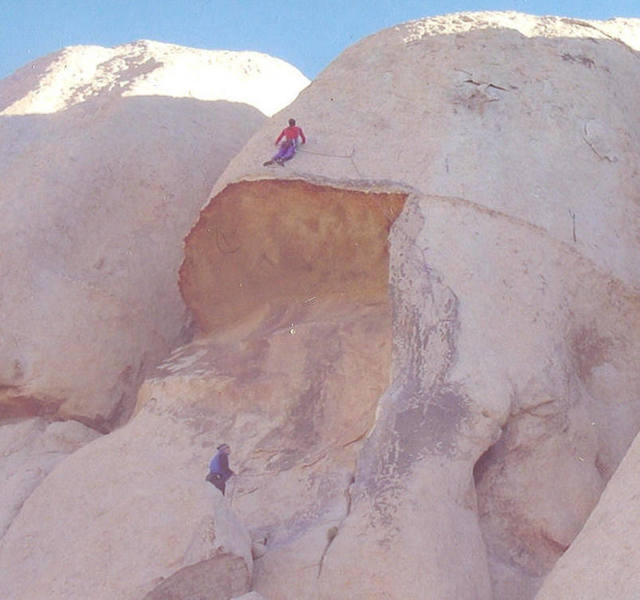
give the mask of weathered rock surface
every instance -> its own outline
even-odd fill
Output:
[[[73,421],[48,424],[44,419],[30,419],[14,423],[7,423],[0,426],[0,539],[4,535],[10,524],[30,494],[56,465],[73,452],[100,435],[79,423]]]
[[[105,430],[127,418],[144,373],[186,336],[189,320],[175,282],[181,255],[181,243],[210,188],[227,163],[265,118],[258,108],[270,113],[289,102],[307,82],[297,70],[281,61],[254,53],[207,52],[150,42],[139,42],[112,49],[89,47],[70,48],[40,60],[0,82],[0,205],[2,209],[0,269],[3,285],[0,302],[0,417],[55,413],[87,421]]]
[[[0,115],[46,114],[57,112],[99,96],[112,95],[126,97],[145,96],[158,96],[239,103],[253,106],[269,117],[291,102],[309,82],[299,70],[282,60],[257,52],[241,52],[197,49],[147,40],[140,40],[113,48],[94,46],[72,46],[34,61],[3,80],[0,96]]]
[[[257,185],[244,181],[228,188],[206,207],[185,242],[185,259],[180,271],[180,285],[201,334],[215,332],[250,317],[257,321],[276,318],[282,321],[280,312],[330,298],[345,302],[387,303],[388,262],[387,239],[390,226],[403,208],[406,195],[402,190],[395,193],[356,192],[305,181],[294,181],[287,184],[265,181]]]
[[[15,599],[48,598],[52,600],[75,598],[109,599],[178,598],[210,589],[212,599],[224,599],[249,591],[252,566],[251,539],[220,493],[202,479],[202,466],[180,450],[193,440],[188,428],[176,429],[172,420],[150,413],[144,424],[139,420],[82,448],[62,462],[29,497],[0,543],[0,563],[3,573],[11,573],[10,577],[0,577],[0,597]]]
[[[267,123],[228,166],[187,238],[179,288],[194,317],[198,337],[175,352],[141,387],[133,419],[123,428],[87,446],[62,463],[29,498],[0,545],[0,567],[13,575],[0,585],[0,594],[26,600],[35,589],[38,574],[52,573],[53,598],[71,597],[107,578],[111,598],[196,592],[187,583],[200,581],[208,560],[231,572],[254,559],[251,584],[254,592],[278,600],[394,599],[525,600],[534,598],[542,579],[576,537],[640,427],[640,273],[636,251],[640,232],[640,125],[637,118],[640,61],[631,36],[615,29],[640,30],[638,22],[590,23],[509,13],[456,15],[402,25],[366,39],[346,51],[280,117]],[[274,172],[260,166],[289,114],[305,128],[309,140],[292,162]],[[229,484],[226,500],[202,483],[208,460],[221,440],[232,445],[231,465],[239,474]],[[228,536],[235,545],[201,542],[202,518],[230,507],[248,531]],[[45,532],[41,552],[29,548],[39,517],[61,516],[61,529]],[[126,589],[103,569],[117,553],[119,569],[136,568]],[[69,556],[62,530],[80,538],[83,572]],[[127,523],[126,541],[142,528],[146,541],[140,547],[115,540],[115,523]],[[558,589],[570,584],[569,570],[558,573]],[[83,504],[68,499],[72,492],[87,496]]]
[[[532,598],[544,575],[576,536],[639,428],[640,290],[637,247],[640,224],[638,153],[640,134],[635,106],[638,88],[637,21],[593,23],[511,14],[457,15],[402,25],[366,39],[344,52],[287,110],[305,129],[310,141],[284,169],[259,168],[283,122],[275,119],[256,134],[215,185],[210,211],[196,228],[215,225],[208,215],[231,194],[237,204],[255,195],[274,205],[292,187],[309,180],[360,191],[374,184],[390,192],[410,189],[408,202],[390,235],[390,290],[393,306],[393,382],[380,400],[376,424],[360,453],[350,496],[350,511],[322,555],[322,571],[314,590],[301,597],[368,597],[420,597],[426,588],[437,598]],[[310,547],[304,539],[291,545],[277,566],[261,571],[273,556],[269,550],[257,564],[255,590],[299,598],[300,590],[284,591],[292,558]],[[211,271],[190,266],[190,240],[180,278],[186,302],[200,310],[199,289],[211,291],[216,253],[207,253]],[[269,314],[269,299],[254,293],[253,314]],[[212,304],[204,325],[217,317],[218,304]]]
[[[339,181],[358,179],[400,182],[434,195],[461,198],[541,227],[553,238],[568,243],[605,271],[633,285],[640,286],[640,274],[635,257],[640,176],[637,165],[638,136],[636,100],[640,84],[637,77],[640,24],[638,19],[602,22],[531,16],[517,13],[468,13],[415,21],[380,32],[350,47],[313,82],[287,110],[308,133],[310,141],[284,169],[258,167],[270,152],[284,119],[273,119],[255,135],[214,186],[215,194],[230,182],[245,178],[322,176]]]
[[[638,476],[640,469],[640,438],[636,438],[620,466],[609,482],[599,502],[576,539],[566,553],[562,556],[536,596],[536,600],[593,600],[605,598],[634,598],[640,588],[640,576],[637,567],[640,556],[640,544],[639,540],[640,506],[638,502],[640,487]]]

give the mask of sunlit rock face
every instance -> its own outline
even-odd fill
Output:
[[[637,21],[590,22],[506,13],[478,13],[427,19],[389,29],[357,43],[329,66],[282,116],[266,124],[231,163],[214,187],[211,204],[192,231],[209,230],[212,250],[193,263],[198,238],[187,238],[181,287],[204,332],[217,335],[216,318],[236,309],[254,315],[250,326],[258,328],[278,296],[275,282],[264,299],[244,276],[217,290],[216,277],[228,283],[219,254],[241,252],[254,227],[219,209],[231,194],[241,206],[263,190],[264,203],[307,181],[368,192],[377,186],[408,197],[388,236],[392,351],[389,389],[379,399],[373,428],[361,444],[348,493],[349,512],[328,535],[316,562],[306,557],[309,545],[302,541],[268,550],[256,564],[256,591],[277,597],[352,597],[383,598],[421,597],[426,588],[437,598],[533,598],[542,580],[580,530],[640,426],[638,359],[640,350],[637,243],[640,217],[636,99],[638,91]],[[261,167],[286,117],[295,117],[309,139],[285,167]],[[319,564],[316,582],[282,591],[312,563]],[[257,281],[267,281],[271,266],[258,252],[253,263]],[[222,290],[232,290],[236,305],[221,301]],[[204,294],[189,278],[197,272]],[[251,288],[249,306],[240,285]],[[301,276],[300,295],[308,281]]]
[[[4,80],[0,94],[0,115],[50,114],[64,110],[98,96],[112,95],[130,98],[138,96],[163,96],[210,101],[221,101],[247,104],[270,116],[291,102],[309,82],[296,68],[282,60],[257,52],[238,52],[219,50],[205,50],[146,40],[141,40],[112,48],[96,46],[72,46],[32,62]]]
[[[371,194],[306,184],[274,187],[275,196],[263,195],[262,222],[276,225],[264,236],[243,238],[243,259],[237,251],[237,270],[252,264],[251,257],[270,250],[271,275],[290,298],[273,291],[274,302],[262,311],[231,312],[225,326],[174,352],[140,388],[135,414],[128,424],[72,455],[32,494],[0,544],[0,566],[18,565],[0,585],[0,593],[17,599],[37,596],[46,584],[51,599],[91,593],[92,598],[165,598],[172,594],[209,594],[211,598],[229,599],[219,589],[238,591],[252,571],[250,556],[246,557],[250,536],[262,580],[269,580],[274,595],[284,586],[301,595],[316,584],[318,564],[331,534],[350,511],[347,490],[352,478],[359,447],[373,423],[378,400],[388,385],[391,354],[391,311],[383,280],[389,268],[385,236],[404,203],[405,194]],[[231,466],[239,475],[228,484],[226,500],[204,479],[208,461],[221,441],[231,444]],[[191,231],[190,242],[204,254],[220,252],[204,228]],[[317,236],[305,235],[307,253],[317,258],[311,263],[283,249],[301,240],[307,225]],[[40,537],[37,551],[27,545],[40,526],[35,516],[58,523]],[[228,210],[247,208],[244,185],[228,196]],[[360,270],[343,255],[343,262],[335,261],[330,242],[358,257]],[[314,274],[333,267],[333,294],[325,294],[324,282]],[[70,537],[76,540],[73,562],[55,548]],[[241,526],[219,522],[230,509],[240,518]],[[306,277],[302,290],[292,289],[286,278]],[[278,565],[289,560],[297,578],[286,582],[293,572]],[[107,563],[103,558],[116,547],[120,551]],[[327,206],[328,215],[320,216],[319,202]],[[351,221],[336,222],[335,215],[346,215]],[[124,574],[116,580],[108,574],[115,571]]]
[[[393,599],[530,600],[583,525],[640,427],[640,303],[637,246],[640,206],[637,103],[640,65],[633,42],[637,21],[601,23],[503,13],[476,13],[426,19],[379,32],[348,49],[283,113],[263,125],[215,182],[209,201],[191,223],[176,284],[193,318],[194,340],[177,349],[145,379],[129,423],[64,460],[27,501],[0,544],[0,568],[18,574],[0,582],[0,594],[28,600],[39,576],[48,581],[50,598],[63,598],[102,579],[101,560],[117,548],[119,565],[136,565],[131,577],[108,583],[110,596],[159,598],[164,593],[205,594],[207,562],[217,556],[230,590],[250,582],[253,594],[272,600]],[[296,118],[309,139],[286,166],[262,166],[288,117]],[[40,522],[51,522],[58,511],[80,541],[84,570],[56,557],[69,544],[61,528],[43,535],[42,555],[27,550]],[[230,443],[232,477],[224,499],[204,479],[207,463],[220,442]],[[218,530],[201,520],[231,508],[240,523]],[[116,522],[132,523],[128,538],[143,528],[142,545],[117,540],[111,529]],[[232,557],[215,554],[225,530]],[[69,499],[83,491],[89,501]]]
[[[138,42],[113,49],[94,47],[73,47],[36,61],[0,83],[0,201],[2,208],[0,270],[4,286],[0,301],[0,416],[57,415],[80,419],[104,431],[127,419],[138,386],[148,368],[189,335],[189,318],[176,284],[182,241],[217,176],[265,118],[261,111],[268,113],[288,103],[307,82],[296,69],[277,59],[253,53],[210,52],[151,42]]]
[[[154,436],[129,429],[138,441],[134,442],[120,430],[85,446],[67,458],[32,493],[0,542],[0,562],[4,572],[0,585],[3,598],[47,598],[58,600],[83,597],[104,600],[112,598],[157,600],[171,597],[180,598],[209,589],[211,598],[228,598],[249,591],[252,568],[250,536],[216,489],[193,476],[195,468],[182,468],[183,475],[176,477],[174,468],[183,465],[179,454],[164,436],[169,432],[157,419],[146,424],[154,427]]]

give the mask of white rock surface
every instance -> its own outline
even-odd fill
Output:
[[[162,96],[210,101],[220,100],[252,105],[269,117],[291,102],[309,82],[294,66],[263,53],[197,49],[147,40],[141,40],[112,48],[96,46],[72,46],[34,61],[3,81],[0,93],[0,115],[49,114],[64,110],[97,96],[114,93],[124,97],[147,96]]]
[[[640,179],[636,158],[640,134],[635,126],[640,81],[637,76],[638,19],[588,22],[554,17],[537,17],[515,13],[462,13],[407,23],[375,34],[350,47],[314,80],[282,117],[270,121],[250,141],[244,151],[233,160],[214,188],[214,195],[232,181],[245,178],[323,176],[333,180],[395,181],[435,195],[461,198],[543,228],[551,237],[569,244],[603,270],[639,288],[640,274],[636,259]],[[296,118],[310,140],[284,170],[258,166],[272,153],[273,142],[288,116]]]
[[[144,597],[156,599],[221,589],[212,599],[228,598],[249,591],[252,567],[251,542],[248,534],[220,493],[203,480],[202,467],[181,450],[193,440],[188,428],[175,429],[171,420],[165,421],[158,415],[149,414],[144,428],[133,423],[82,448],[68,458],[31,494],[0,543],[0,570],[12,576],[0,578],[0,597],[21,600],[40,598],[63,600],[75,598],[138,600]]]
[[[264,119],[258,108],[268,111],[287,103],[307,83],[297,70],[277,59],[255,54],[201,51],[151,42],[139,42],[116,48],[73,47],[30,64],[0,83],[0,201],[2,211],[0,273],[3,281],[0,309],[0,417],[54,413],[91,422],[104,431],[126,419],[144,372],[187,335],[189,319],[175,283],[183,239],[217,176]],[[199,88],[189,95],[189,85]]]
[[[55,467],[70,454],[84,445],[97,438],[99,434],[79,423],[71,421],[48,424],[44,419],[30,419],[18,422],[0,425],[0,539],[4,534],[30,494]]]
[[[640,576],[637,567],[640,556],[640,506],[638,502],[640,487],[638,476],[640,469],[640,438],[636,438],[620,466],[609,482],[599,502],[580,533],[566,553],[562,556],[536,596],[536,600],[599,600],[603,598],[634,598],[640,588]]]
[[[212,207],[227,193],[240,202],[251,181],[258,190],[303,180],[359,189],[414,190],[391,236],[391,294],[394,299],[394,384],[380,400],[377,425],[360,455],[349,514],[324,556],[318,594],[325,599],[362,593],[369,598],[418,597],[424,588],[443,598],[532,598],[541,580],[581,528],[640,425],[640,330],[640,267],[637,256],[640,222],[639,129],[636,106],[640,88],[637,20],[594,22],[506,13],[472,13],[422,20],[386,30],[352,46],[321,74],[282,115],[260,129],[214,185]],[[297,118],[309,141],[285,167],[260,168],[287,116]],[[289,557],[307,546],[302,542],[265,574],[264,589],[258,567],[255,588],[269,594],[277,572],[284,591]],[[452,416],[429,440],[430,412]],[[425,368],[410,386],[403,378],[403,368]],[[437,321],[452,297],[457,307],[450,320]],[[396,422],[414,422],[416,443]],[[422,306],[413,288],[421,288],[431,304]],[[372,515],[372,507],[379,507],[380,524]],[[440,337],[450,332],[449,350]]]

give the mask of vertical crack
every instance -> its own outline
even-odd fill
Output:
[[[355,476],[353,474],[345,491],[346,507],[345,514],[338,525],[330,527],[327,531],[327,543],[323,551],[319,561],[317,579],[321,576],[325,558],[332,543],[339,533],[340,529],[351,512],[352,498],[350,490],[355,480]]]

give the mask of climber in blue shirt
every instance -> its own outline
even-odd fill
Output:
[[[209,463],[209,473],[206,478],[207,481],[211,483],[224,494],[226,481],[235,473],[229,468],[229,459],[230,449],[229,445],[224,443],[216,447],[218,451]]]

